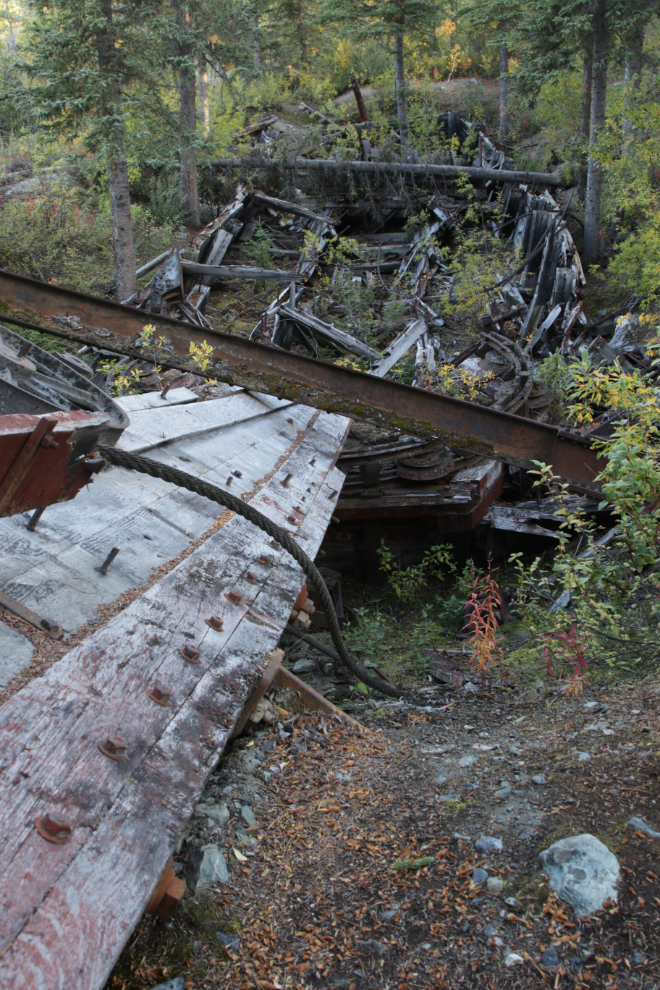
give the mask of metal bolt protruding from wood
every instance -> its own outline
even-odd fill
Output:
[[[58,449],[60,444],[51,437],[48,433],[41,439],[41,447],[46,448]]]
[[[244,599],[243,595],[236,591],[232,591],[227,593],[225,597],[234,604],[239,605],[243,603]]]
[[[105,576],[110,565],[114,560],[120,551],[120,548],[114,547],[110,552],[102,564],[96,569],[101,575]]]
[[[281,545],[274,540],[272,540],[268,542],[268,544],[271,548],[277,551],[281,550]]]
[[[36,819],[35,823],[35,827],[38,832],[43,838],[52,843],[59,844],[63,844],[69,841],[71,834],[71,826],[69,821],[63,816],[53,813],[48,813]]]
[[[197,665],[201,663],[199,656],[200,652],[198,648],[191,644],[187,644],[186,646],[179,650],[181,656],[186,660],[192,664]]]
[[[290,474],[287,474],[282,482],[282,486],[286,488],[290,487],[290,483],[293,477],[293,474],[289,473]]]
[[[261,582],[259,577],[252,571],[248,570],[245,576],[247,581],[252,584],[260,584]]]
[[[240,479],[243,476],[241,471],[239,470],[234,470],[232,473],[235,477]]]
[[[26,527],[28,531],[34,532],[37,524],[42,515],[45,510],[45,506],[36,510],[32,515]]]
[[[299,524],[297,519],[294,515],[290,515],[286,517],[287,521],[292,524],[297,525]]]
[[[100,750],[103,754],[111,759],[118,761],[122,761],[126,759],[126,742],[119,736],[107,738],[98,744]]]
[[[223,620],[218,616],[214,615],[205,620],[206,624],[210,627],[216,631],[223,631]]]
[[[171,383],[169,383],[165,385],[160,394],[160,399],[164,400],[167,396],[167,394],[171,387]]]
[[[156,703],[164,707],[169,707],[171,699],[171,690],[161,685],[156,685],[148,692],[148,696]]]
[[[226,484],[227,486],[231,486],[231,485],[233,481],[233,477],[230,475],[227,479]]]
[[[32,343],[28,341],[24,341],[21,345],[18,352],[18,358],[22,358],[26,356],[32,347]]]

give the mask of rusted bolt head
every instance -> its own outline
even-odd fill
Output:
[[[126,743],[121,737],[109,737],[98,744],[101,752],[108,757],[117,761],[122,761],[126,759]]]
[[[213,629],[217,631],[223,631],[223,620],[218,616],[215,615],[205,620],[207,625]]]
[[[245,576],[248,581],[253,584],[259,584],[260,580],[258,576],[253,572],[248,570]]]
[[[295,507],[294,505],[294,510],[302,514],[303,512],[303,510],[301,506],[296,505]]]
[[[42,438],[41,442],[41,446],[46,448],[59,449],[59,443],[52,438],[48,433]]]
[[[71,830],[70,822],[62,816],[52,813],[48,813],[36,819],[35,823],[35,827],[39,834],[48,841],[57,844],[63,844],[69,841]]]
[[[199,655],[199,649],[192,644],[188,644],[179,651],[182,657],[189,662],[196,665],[200,664]]]
[[[280,544],[273,540],[269,541],[268,545],[275,550],[278,551],[282,548]]]
[[[237,591],[232,591],[224,595],[228,600],[234,604],[238,605],[243,604],[245,600],[244,596]]]
[[[296,517],[294,515],[290,515],[286,517],[288,522],[292,524],[298,525],[298,521]]]
[[[170,705],[171,697],[171,689],[158,685],[157,685],[148,692],[148,696],[155,702],[163,707],[167,707]]]

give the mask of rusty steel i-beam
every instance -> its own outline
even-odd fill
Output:
[[[276,347],[151,314],[98,297],[63,288],[0,270],[0,300],[8,307],[2,319],[139,358],[144,356],[134,343],[147,321],[155,325],[158,335],[165,339],[169,356],[158,357],[161,365],[195,372],[189,355],[190,343],[206,341],[213,346],[212,373],[219,380],[331,412],[383,424],[414,435],[432,438],[528,469],[541,462],[552,466],[555,474],[580,487],[598,489],[595,478],[604,464],[587,439],[571,432],[446,395],[398,383],[320,361]],[[63,331],[61,325],[49,322],[55,315],[77,316],[85,328],[82,332]]]

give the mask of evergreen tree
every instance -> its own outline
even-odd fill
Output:
[[[426,0],[326,0],[321,10],[321,17],[328,21],[332,20],[343,24],[359,42],[378,37],[394,56],[396,109],[402,143],[405,147],[408,135],[408,122],[405,78],[404,39],[414,37],[435,26],[437,7]]]
[[[34,112],[42,123],[55,133],[82,137],[90,150],[104,153],[107,163],[118,299],[126,299],[136,290],[135,259],[131,219],[128,167],[125,149],[125,118],[134,97],[136,82],[145,76],[145,29],[147,5],[138,0],[40,0],[32,6],[36,16],[28,31],[22,48],[23,58],[21,66],[36,83],[29,93]]]

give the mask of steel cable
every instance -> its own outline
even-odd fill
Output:
[[[159,478],[194,492],[229,509],[247,520],[265,532],[280,544],[302,568],[308,580],[319,595],[333,641],[342,663],[349,671],[374,690],[397,699],[403,693],[370,672],[354,659],[343,640],[333,602],[321,573],[313,562],[298,545],[289,533],[238,497],[182,471],[144,457],[106,446],[97,446],[98,453],[111,464]]]

